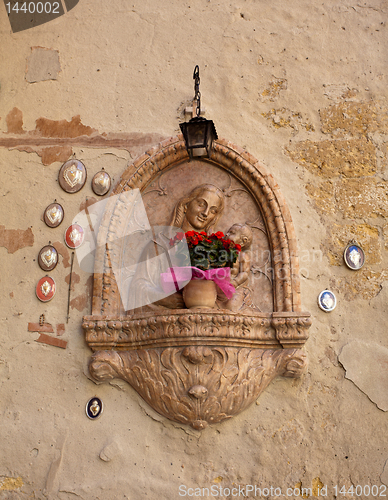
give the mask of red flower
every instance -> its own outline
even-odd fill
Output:
[[[236,245],[235,244],[236,248],[240,253],[241,249],[241,245],[237,244]]]
[[[191,264],[195,267],[205,270],[211,268],[216,265],[220,265],[220,259],[222,258],[221,267],[227,266],[231,267],[236,261],[238,252],[240,251],[241,247],[229,239],[225,239],[224,234],[220,231],[219,231],[208,236],[206,232],[187,231],[185,234],[186,239],[189,249]],[[198,252],[195,251],[196,247],[202,242],[206,242],[206,251]],[[225,250],[229,253],[227,262],[224,262],[225,258]],[[178,240],[178,235],[174,238]],[[181,234],[182,233],[178,233],[180,238]]]
[[[175,237],[178,241],[184,240],[182,239],[185,237],[185,233],[181,232],[178,232]]]

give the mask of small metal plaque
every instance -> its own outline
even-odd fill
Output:
[[[86,414],[89,418],[93,420],[99,418],[101,415],[103,411],[103,404],[102,402],[99,398],[95,397],[89,400],[86,406]]]
[[[360,246],[354,243],[349,243],[344,252],[344,259],[345,263],[349,269],[354,270],[359,270],[364,265],[365,261],[365,256],[364,252]]]
[[[70,193],[75,193],[82,189],[86,181],[87,175],[86,169],[84,165],[81,161],[77,160],[69,160],[63,164],[59,172],[58,180],[61,187],[65,192]]]
[[[64,216],[64,211],[62,206],[58,203],[52,203],[45,209],[44,216],[44,221],[48,227],[55,228],[59,226],[63,220]]]
[[[321,309],[326,312],[330,312],[334,310],[336,306],[337,300],[336,302],[336,297],[333,292],[332,292],[328,290],[323,290],[319,295],[318,300],[318,304]]]
[[[111,186],[111,178],[109,174],[103,170],[102,170],[97,173],[94,176],[92,180],[92,189],[95,194],[99,196],[103,196],[108,193],[109,190]]]
[[[65,233],[65,242],[68,247],[72,249],[76,249],[76,248],[80,247],[83,242],[84,238],[84,229],[78,224],[71,224],[67,229]]]
[[[38,257],[38,263],[42,270],[46,271],[50,271],[54,269],[58,262],[58,253],[53,245],[45,245],[40,251]]]
[[[51,300],[54,296],[56,291],[56,285],[54,279],[48,276],[44,276],[46,277],[41,278],[38,283],[36,287],[36,294],[38,299],[43,302],[47,302]]]

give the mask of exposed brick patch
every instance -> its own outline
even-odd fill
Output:
[[[65,162],[71,155],[74,147],[118,148],[128,151],[132,157],[136,157],[149,148],[163,140],[166,140],[165,136],[158,134],[128,133],[116,133],[112,134],[100,133],[94,128],[82,124],[80,116],[74,116],[70,121],[64,120],[52,120],[42,117],[36,120],[36,125],[34,130],[26,132],[22,129],[22,112],[16,108],[9,113],[9,119],[8,132],[18,136],[9,137],[4,134],[0,134],[0,147],[15,148],[21,151],[34,152],[40,156],[44,165],[49,165],[57,161]]]
[[[38,342],[66,349],[67,345],[68,342],[54,337],[52,337],[43,333],[41,333],[38,339],[34,341]]]
[[[62,336],[65,332],[65,324],[57,324],[56,327],[56,332],[57,336]]]
[[[31,227],[25,230],[15,229],[5,229],[5,226],[0,226],[0,246],[7,248],[8,253],[15,253],[16,251],[28,246],[33,246],[34,242],[34,237]]]
[[[16,107],[14,107],[8,114],[6,117],[7,131],[8,133],[13,134],[24,134],[25,132],[23,129],[23,115],[21,110]]]
[[[48,323],[43,323],[42,325],[38,323],[28,323],[28,331],[31,332],[39,332],[54,333],[54,331],[52,325]]]
[[[84,135],[89,136],[99,131],[88,126],[82,125],[80,115],[72,117],[71,121],[61,120],[56,121],[45,118],[42,117],[36,120],[36,125],[35,130],[33,133],[41,137],[64,138],[76,138]]]
[[[87,293],[85,293],[76,297],[70,301],[70,306],[72,309],[76,309],[81,312],[87,307],[89,301],[89,297]]]
[[[74,286],[80,282],[80,277],[77,273],[73,272],[71,273],[70,273],[65,277],[65,281],[68,285],[70,282],[70,275],[71,277],[71,290],[74,291]]]
[[[40,156],[42,161],[42,164],[46,166],[58,161],[63,162],[67,161],[72,155],[73,151],[71,146],[59,146],[41,147],[21,146],[17,148],[19,151],[23,151],[29,153],[33,152]]]
[[[76,309],[81,312],[89,305],[91,297],[92,297],[93,283],[93,275],[90,275],[86,282],[86,293],[84,293],[76,297],[70,301],[70,306],[72,309]]]

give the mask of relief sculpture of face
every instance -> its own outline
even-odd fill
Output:
[[[209,226],[219,212],[222,203],[220,198],[216,193],[206,190],[205,190],[187,204],[185,213],[186,219],[190,226],[196,230],[200,231]]]

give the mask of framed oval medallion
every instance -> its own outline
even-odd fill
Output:
[[[354,270],[359,270],[364,265],[365,261],[365,256],[364,252],[360,246],[354,243],[349,243],[344,252],[344,259],[345,263],[349,269]]]
[[[85,166],[81,161],[77,160],[69,160],[63,164],[59,172],[59,176],[58,180],[61,187],[65,192],[70,193],[75,193],[79,191],[84,185],[86,181],[87,176],[87,172]]]
[[[111,178],[109,174],[103,170],[101,170],[95,174],[92,180],[92,189],[95,194],[99,196],[103,196],[108,193],[109,190],[111,186]]]
[[[54,269],[58,262],[58,253],[53,245],[45,245],[40,251],[38,255],[38,263],[42,270],[46,271],[50,271]]]
[[[84,238],[84,229],[78,224],[71,224],[67,229],[65,233],[65,242],[68,247],[72,249],[76,249],[76,248],[80,247],[83,242]]]
[[[102,402],[99,398],[95,397],[89,400],[86,406],[86,413],[89,418],[93,420],[98,418],[102,414],[103,410],[103,404]]]
[[[59,226],[63,220],[64,216],[64,211],[62,206],[58,203],[52,203],[45,209],[44,214],[44,221],[48,227],[55,228]]]
[[[318,304],[321,309],[326,312],[330,312],[334,310],[336,306],[336,297],[333,292],[332,292],[328,290],[323,290],[319,295],[318,300]]]
[[[54,297],[56,289],[55,281],[50,277],[48,276],[44,276],[46,277],[41,278],[38,283],[36,287],[36,294],[38,299],[43,302],[47,302],[49,301]]]

